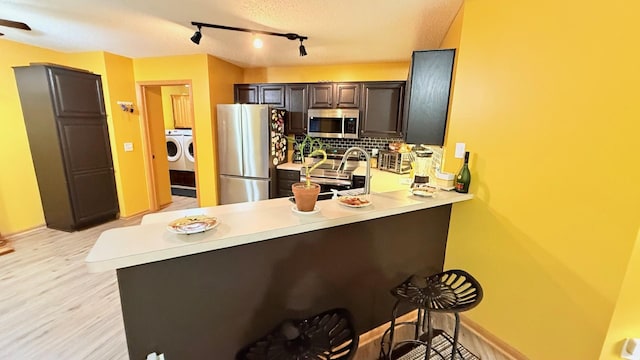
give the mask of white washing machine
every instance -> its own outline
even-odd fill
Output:
[[[186,170],[185,160],[183,146],[183,134],[178,130],[165,130],[166,141],[167,153],[169,165],[169,170]]]
[[[187,171],[195,171],[195,153],[192,134],[190,130],[190,133],[183,135],[183,149],[184,155],[185,167]]]

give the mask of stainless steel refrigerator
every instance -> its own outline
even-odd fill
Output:
[[[228,204],[269,199],[271,194],[275,194],[275,165],[286,161],[286,139],[284,135],[284,110],[272,110],[265,105],[229,104],[218,104],[217,111],[218,147],[220,204]]]

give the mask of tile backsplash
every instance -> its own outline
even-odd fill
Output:
[[[366,138],[352,139],[344,139],[322,138],[317,139],[328,148],[348,148],[354,146],[360,147],[370,153],[372,149],[388,149],[388,144],[395,142],[404,142],[403,138],[372,138],[364,137]],[[443,148],[439,146],[427,146],[433,151],[432,162],[432,169],[441,168],[443,156]],[[302,142],[304,139],[304,135],[296,135],[295,138],[297,142]],[[360,160],[365,160],[364,155],[360,154]],[[306,149],[304,153],[308,153],[308,149]]]

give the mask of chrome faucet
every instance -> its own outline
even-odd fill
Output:
[[[370,157],[368,153],[363,149],[359,147],[352,147],[346,150],[338,167],[338,171],[342,172],[344,169],[345,163],[352,151],[357,151],[361,152],[365,155],[366,161],[366,168],[365,183],[364,190],[366,195],[370,194],[370,172],[371,166]]]

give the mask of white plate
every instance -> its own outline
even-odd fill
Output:
[[[337,199],[339,204],[345,206],[355,208],[359,208],[366,207],[371,205],[370,201],[364,198],[362,198],[358,196],[342,196]],[[358,204],[351,204],[346,201],[348,201],[352,199],[358,199],[364,203]]]
[[[291,206],[291,210],[295,213],[305,215],[310,215],[318,213],[320,210],[320,208],[316,205],[312,211],[299,211],[296,205]]]
[[[167,230],[173,233],[180,234],[191,234],[203,232],[214,228],[219,225],[218,219],[214,217],[210,217],[203,215],[194,215],[192,216],[187,216],[174,220],[167,225]]]
[[[435,196],[435,191],[431,190],[428,190],[424,188],[415,188],[411,190],[412,195],[423,197],[431,197]]]

